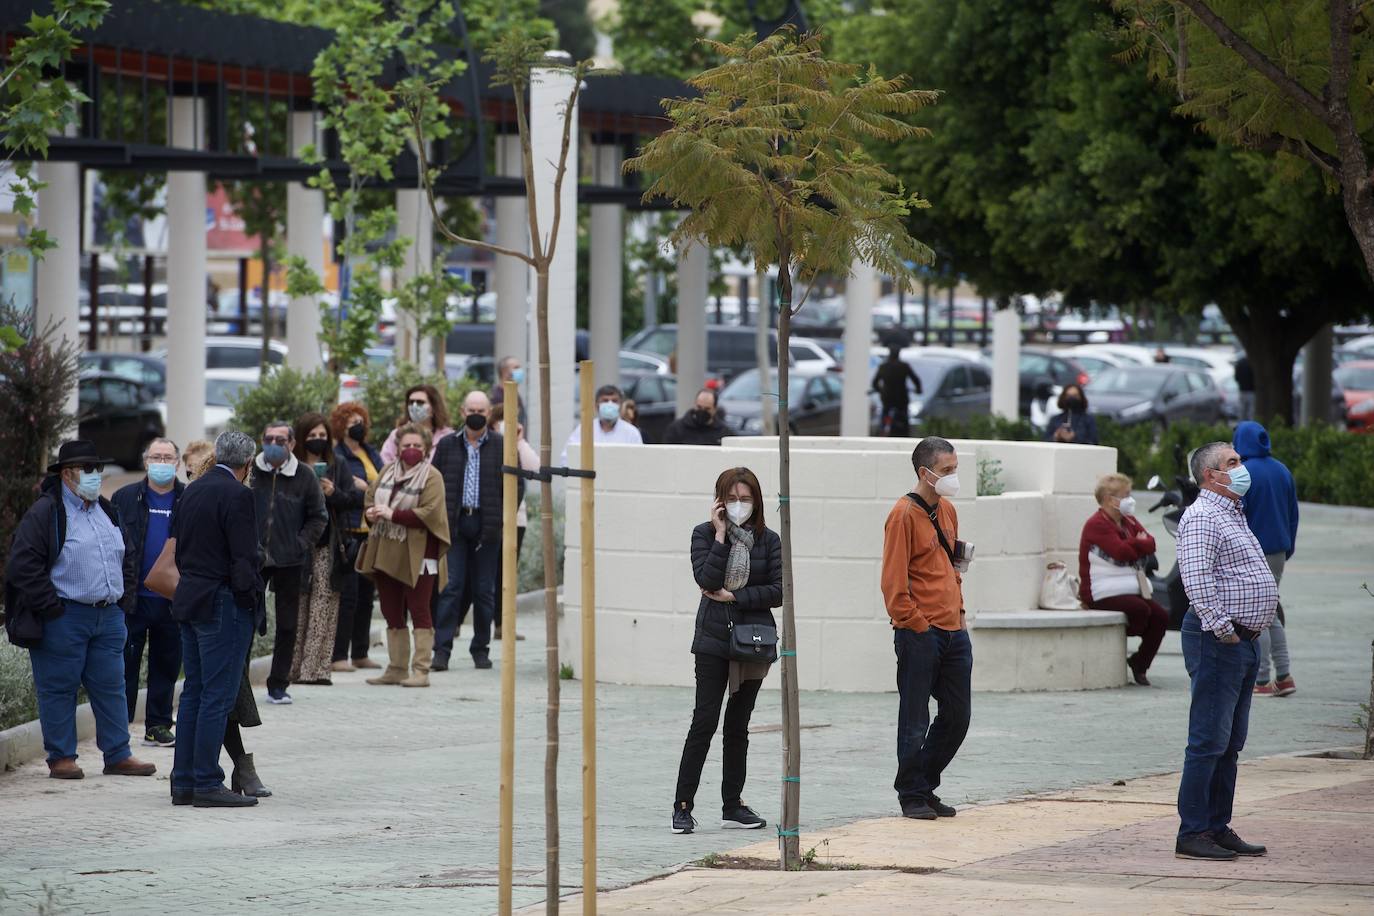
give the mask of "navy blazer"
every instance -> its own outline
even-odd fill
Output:
[[[215,593],[221,586],[230,588],[238,606],[255,609],[255,624],[258,632],[265,633],[265,608],[263,604],[255,500],[254,493],[222,466],[215,466],[187,487],[179,502],[173,520],[172,536],[177,538],[176,559],[180,579],[172,604],[172,614],[175,620],[191,622],[209,620],[213,614]]]

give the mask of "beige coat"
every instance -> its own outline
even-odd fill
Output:
[[[425,528],[408,528],[406,541],[397,541],[382,537],[373,530],[359,554],[355,568],[360,573],[374,579],[376,574],[382,573],[413,588],[419,577],[429,534],[433,534],[441,543],[438,559],[438,586],[442,589],[447,581],[447,555],[450,539],[444,486],[441,473],[430,465],[415,513],[424,524]],[[364,510],[374,504],[375,493],[381,478],[370,485],[365,497]]]

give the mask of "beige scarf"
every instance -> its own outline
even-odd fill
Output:
[[[429,460],[422,460],[408,470],[399,459],[383,470],[374,495],[374,505],[389,506],[393,511],[414,510],[418,507],[420,497],[431,466]],[[387,519],[379,519],[370,525],[371,531],[381,537],[397,541],[406,541],[408,528]]]

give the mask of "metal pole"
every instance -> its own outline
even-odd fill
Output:
[[[88,274],[88,280],[90,315],[88,327],[88,333],[87,350],[92,351],[99,350],[99,292],[100,276],[99,253],[92,252],[90,256]]]
[[[582,477],[581,482],[581,522],[580,543],[582,567],[581,604],[582,677],[583,803],[583,894],[582,913],[586,916],[595,916],[597,900],[596,771],[596,706],[595,631],[594,478]],[[581,362],[581,469],[594,470],[593,420],[595,403],[594,388],[594,361],[586,360]]]
[[[981,317],[981,341],[980,345],[985,348],[988,346],[989,324],[989,300],[987,296],[983,296],[981,303],[982,314]]]
[[[140,345],[141,352],[149,352],[152,348],[152,338],[154,333],[152,311],[153,294],[152,289],[154,272],[152,255],[144,254],[143,282],[144,286],[143,297],[143,338]]]
[[[952,285],[948,290],[947,299],[947,328],[948,340],[947,345],[953,347],[955,342],[955,320],[954,305],[955,289]]]
[[[501,664],[501,742],[499,803],[500,813],[499,860],[499,913],[508,916],[512,911],[513,857],[513,816],[515,676],[515,606],[518,571],[516,518],[518,499],[518,478],[507,472],[503,477],[503,502],[501,608],[502,633]],[[518,427],[518,410],[506,410],[503,429],[503,463],[510,468],[519,466],[517,447]],[[518,404],[518,389],[514,381],[505,381],[504,396],[508,405]]]

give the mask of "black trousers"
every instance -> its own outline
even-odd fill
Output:
[[[351,571],[343,577],[335,642],[332,660],[336,662],[351,659],[362,659],[367,657],[370,646],[370,637],[375,595],[375,586],[371,579]]]
[[[722,701],[728,689],[729,660],[698,653],[695,657],[696,695],[692,721],[683,749],[675,796],[675,808],[685,802],[688,810],[692,810],[706,756],[719,721]],[[721,789],[722,807],[727,810],[739,806],[747,770],[748,726],[762,680],[743,681],[738,691],[726,701],[723,737],[723,772]]]
[[[298,566],[264,567],[262,574],[264,583],[270,582],[274,594],[275,636],[271,668],[267,682],[268,691],[283,691],[290,685],[290,672],[297,634],[301,585],[302,567]]]

